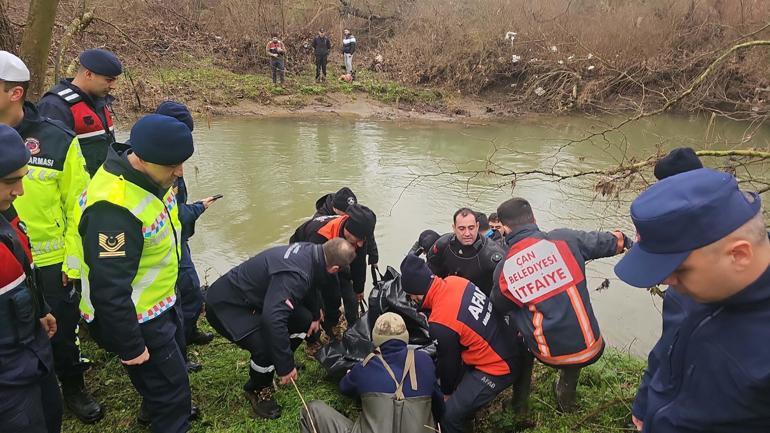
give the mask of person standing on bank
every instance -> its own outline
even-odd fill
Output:
[[[332,46],[329,38],[325,35],[325,31],[322,27],[319,31],[317,36],[312,40],[312,47],[314,48],[314,52],[316,68],[316,77],[315,75],[316,82],[326,81],[326,71],[329,51],[331,50]]]
[[[193,154],[193,140],[189,127],[173,118],[152,113],[138,120],[130,132],[130,147],[116,143],[111,146],[107,159],[92,179],[77,208],[83,250],[81,315],[87,323],[92,337],[104,349],[118,355],[150,415],[151,429],[154,433],[179,433],[188,431],[191,412],[191,395],[185,363],[177,341],[183,339],[181,317],[172,309],[177,300],[175,289],[181,252],[178,205],[171,187],[183,173],[183,163]]]
[[[271,39],[266,46],[266,51],[270,59],[272,79],[274,85],[280,83],[281,85],[284,83],[285,73],[285,47],[282,41],[280,41],[277,34],[273,32]]]
[[[24,194],[23,180],[28,172],[27,164],[31,156],[21,137],[13,128],[0,124],[0,430],[4,433],[59,433],[61,429],[62,407],[58,385],[54,371],[54,360],[49,339],[55,335],[57,330],[56,320],[52,315],[41,291],[37,286],[31,250],[24,223],[20,221],[13,207],[13,201]]]
[[[33,104],[25,101],[30,75],[23,61],[7,51],[0,51],[0,81],[5,90],[0,97],[0,122],[16,129],[30,151],[29,170],[23,182],[26,194],[16,200],[15,207],[21,219],[27,226],[40,288],[44,294],[58,325],[58,331],[52,340],[56,374],[61,382],[65,405],[83,423],[94,423],[103,417],[102,408],[87,391],[84,382],[85,363],[81,361],[76,328],[80,319],[78,306],[79,298],[79,238],[73,213],[79,197],[86,188],[89,178],[77,139],[61,122],[41,117]]]
[[[764,221],[760,197],[755,193],[741,191],[736,179],[730,174],[702,168],[664,178],[643,192],[631,205],[631,218],[641,239],[615,267],[615,272],[620,279],[633,286],[643,288],[664,284],[695,302],[680,304],[683,308],[677,320],[672,320],[655,348],[665,355],[657,363],[648,365],[644,381],[648,385],[640,388],[633,407],[636,427],[645,433],[704,432],[723,433],[734,432],[757,433],[770,431],[770,352],[766,349],[770,334],[770,243]]]
[[[508,326],[505,319],[494,312],[487,296],[468,279],[452,276],[443,279],[433,274],[422,259],[412,254],[407,254],[401,265],[401,281],[404,290],[428,316],[430,336],[437,344],[436,358],[437,373],[446,402],[446,409],[440,423],[443,431],[450,433],[461,433],[476,411],[491,401],[512,384],[521,356],[522,347],[517,341],[514,328]]]
[[[182,253],[179,265],[179,279],[177,285],[181,299],[181,308],[183,313],[184,325],[185,345],[188,346],[192,344],[203,345],[210,343],[213,338],[213,334],[201,331],[197,325],[198,320],[203,309],[203,295],[200,289],[200,280],[191,257],[191,253],[188,241],[195,233],[195,223],[205,210],[217,200],[212,196],[193,203],[187,204],[188,194],[184,178],[180,176],[173,188],[176,190],[176,199],[179,206],[179,217],[181,225],[181,246]],[[157,106],[156,113],[172,117],[187,125],[191,132],[194,130],[194,122],[191,113],[185,105],[174,101],[166,101]],[[200,364],[187,360],[188,370],[195,371],[200,369]]]
[[[109,93],[115,89],[118,78],[122,73],[122,64],[114,53],[101,49],[90,49],[81,53],[79,58],[80,66],[75,77],[71,79],[62,79],[60,83],[44,94],[37,106],[41,115],[60,121],[77,135],[89,174],[92,178],[106,158],[109,145],[115,142],[115,136],[111,110],[111,105],[114,99]]]
[[[601,357],[605,344],[592,308],[586,282],[585,261],[621,254],[634,243],[622,232],[588,232],[566,229],[544,232],[537,226],[533,211],[528,201],[522,198],[511,198],[498,207],[497,212],[509,250],[495,271],[495,286],[490,297],[495,309],[502,314],[510,314],[531,353],[545,364],[560,369],[560,375],[554,386],[558,407],[563,411],[571,411],[575,404],[577,382],[582,368],[595,362]],[[532,368],[532,359],[530,354],[514,387],[514,406],[521,414],[526,412]]]
[[[342,42],[342,50],[345,64],[346,74],[353,75],[353,56],[356,50],[357,46],[356,38],[352,35],[349,29],[344,29],[344,34]]]
[[[213,283],[206,294],[207,311],[206,318],[217,332],[251,354],[249,379],[243,388],[256,416],[261,418],[276,419],[280,417],[282,410],[271,394],[274,372],[280,377],[280,384],[285,385],[296,379],[298,374],[294,361],[293,353],[306,337],[317,332],[320,328],[318,312],[307,308],[308,298],[314,298],[317,287],[328,287],[332,278],[340,269],[349,265],[356,256],[354,247],[343,239],[334,238],[320,245],[302,242],[267,249],[232,269]]]
[[[499,243],[479,234],[479,223],[477,215],[474,211],[468,208],[461,208],[454,213],[452,226],[453,232],[441,236],[426,253],[426,259],[429,267],[434,274],[442,278],[451,275],[456,275],[469,279],[488,296],[493,286],[493,274],[497,265],[502,259],[505,252]]]

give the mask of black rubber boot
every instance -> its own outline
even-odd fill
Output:
[[[92,424],[97,422],[103,418],[103,412],[101,407],[94,397],[86,391],[83,376],[79,375],[61,378],[63,400],[66,407],[82,422],[86,424]]]
[[[214,339],[214,334],[201,331],[199,328],[195,327],[190,336],[187,342],[187,345],[205,345],[210,343]]]
[[[511,400],[511,408],[514,414],[519,418],[527,418],[529,411],[529,407],[528,402],[530,398],[532,374],[534,363],[534,356],[528,352],[521,357],[521,369],[512,387],[513,391],[513,397]]]
[[[268,419],[278,419],[281,415],[282,409],[273,397],[273,388],[272,384],[273,378],[273,372],[267,373],[260,373],[251,368],[249,371],[250,380],[243,386],[245,395],[251,406],[254,414],[256,417]]]
[[[554,384],[554,388],[556,399],[559,409],[563,412],[570,412],[575,408],[576,394],[576,389],[581,369],[580,367],[567,367],[565,368],[560,368],[560,373],[559,378]]]

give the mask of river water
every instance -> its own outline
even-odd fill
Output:
[[[185,176],[192,200],[219,193],[225,195],[200,218],[190,245],[202,281],[212,282],[230,268],[267,247],[287,242],[296,227],[313,214],[316,198],[347,185],[356,193],[360,202],[372,208],[378,215],[376,233],[380,254],[380,267],[396,266],[422,230],[431,228],[441,233],[451,231],[451,214],[462,205],[490,214],[500,202],[516,194],[532,202],[540,227],[546,230],[563,227],[587,230],[610,230],[620,228],[634,236],[627,209],[635,193],[622,194],[618,200],[604,200],[594,191],[595,178],[560,182],[536,177],[519,178],[512,189],[511,178],[465,171],[492,169],[503,171],[553,170],[566,173],[611,167],[624,155],[647,156],[660,147],[667,149],[683,144],[702,149],[709,123],[705,118],[668,116],[638,122],[607,138],[565,146],[565,139],[581,138],[592,128],[602,128],[620,119],[568,117],[524,119],[476,126],[448,123],[355,120],[342,118],[276,119],[252,118],[223,118],[198,123],[195,133],[196,153],[185,167]],[[603,259],[589,263],[587,273],[593,303],[603,334],[611,345],[644,357],[660,334],[660,298],[618,282],[611,269],[617,259]],[[709,134],[710,147],[725,148],[740,140],[747,126],[736,123],[717,123]],[[768,146],[770,132],[765,130],[753,137],[758,146]],[[611,283],[607,290],[596,290],[606,277]]]

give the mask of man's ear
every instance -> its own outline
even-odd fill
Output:
[[[329,267],[327,267],[327,272],[330,274],[335,274],[340,271],[340,266],[336,265]]]
[[[734,264],[738,270],[743,270],[749,267],[753,258],[754,253],[752,243],[746,240],[738,240],[729,245],[728,253],[731,257]]]

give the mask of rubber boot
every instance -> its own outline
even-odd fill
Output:
[[[83,374],[72,376],[62,377],[61,380],[63,400],[66,407],[82,422],[86,424],[96,423],[103,418],[103,412],[101,407],[94,397],[86,391],[84,381]]]
[[[570,412],[575,408],[576,394],[576,389],[581,369],[580,367],[567,367],[565,368],[560,368],[559,378],[554,385],[556,399],[559,409],[563,412]]]
[[[534,363],[534,356],[528,352],[522,356],[520,371],[512,387],[513,391],[513,397],[511,400],[511,408],[514,414],[519,418],[523,419],[527,417],[529,412],[529,405],[528,405],[531,389],[532,374]]]
[[[251,406],[254,414],[257,418],[272,419],[276,419],[281,417],[282,409],[273,397],[273,389],[272,385],[273,377],[273,372],[265,373],[260,373],[251,368],[249,371],[250,380],[243,386],[245,395]]]

